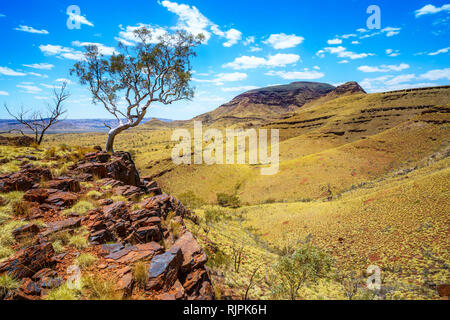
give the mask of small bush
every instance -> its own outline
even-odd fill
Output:
[[[86,195],[88,197],[92,199],[98,200],[98,199],[102,198],[103,194],[101,192],[94,190],[89,191]]]
[[[71,289],[66,285],[68,284],[64,284],[59,287],[51,290],[45,298],[45,300],[78,300],[80,297],[80,292],[77,291],[79,290]]]
[[[197,209],[202,207],[205,203],[201,198],[197,197],[195,193],[192,191],[188,191],[184,193],[183,193],[178,196],[178,199],[187,207],[191,209]]]
[[[54,248],[55,253],[59,254],[64,252],[66,249],[63,243],[59,240],[52,243],[53,250]]]
[[[90,275],[82,278],[83,289],[87,290],[87,295],[90,300],[120,300],[117,292],[115,289],[115,283],[111,280],[107,280],[102,277],[98,275]]]
[[[298,296],[298,292],[301,287],[308,283],[317,283],[318,280],[327,276],[332,266],[332,258],[325,252],[315,247],[308,243],[299,248],[295,253],[290,256],[282,256],[274,268],[275,277],[271,288],[274,296],[279,299],[287,299],[296,300]]]
[[[44,155],[46,159],[47,159],[55,157],[56,153],[56,148],[53,146],[45,150]]]
[[[0,299],[7,295],[11,291],[18,289],[20,285],[19,281],[18,281],[8,274],[4,273],[1,277],[0,275]]]
[[[75,263],[82,269],[86,268],[92,265],[97,259],[96,257],[90,254],[86,253],[82,253],[76,258]]]
[[[223,193],[219,193],[215,196],[217,196],[217,201],[218,205],[222,206],[222,207],[239,208],[241,204],[240,205],[240,200],[238,196],[236,195],[231,195]]]
[[[134,279],[139,287],[143,289],[144,289],[148,279],[148,265],[144,262],[140,261],[135,264],[133,268],[133,275]]]
[[[70,245],[78,249],[84,249],[88,247],[89,245],[87,239],[82,235],[75,235],[69,238],[69,245]]]
[[[30,211],[32,207],[32,205],[30,202],[24,201],[14,201],[11,206],[13,214],[16,216],[28,217],[30,215]]]
[[[72,207],[72,208],[64,210],[64,214],[76,213],[80,215],[84,215],[89,211],[94,209],[95,207],[91,202],[83,200],[79,201]]]

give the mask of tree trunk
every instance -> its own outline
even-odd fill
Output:
[[[112,129],[108,132],[108,136],[106,146],[106,152],[114,153],[114,141],[116,136],[123,131],[127,129],[132,125],[128,124],[122,124],[117,127]]]

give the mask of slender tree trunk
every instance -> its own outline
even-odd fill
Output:
[[[114,151],[114,141],[116,136],[123,131],[127,129],[132,125],[129,124],[122,124],[112,129],[108,132],[108,136],[106,146],[106,152],[110,152],[113,153]]]

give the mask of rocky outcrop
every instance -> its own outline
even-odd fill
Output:
[[[191,213],[174,197],[162,193],[156,182],[145,179],[141,180],[132,160],[127,153],[116,153],[112,155],[98,150],[71,167],[64,177],[52,177],[48,169],[28,168],[13,174],[1,176],[0,183],[5,190],[21,190],[26,191],[23,196],[28,212],[22,219],[28,220],[44,218],[46,226],[39,226],[30,222],[13,230],[12,235],[18,242],[31,243],[0,264],[0,275],[7,273],[20,282],[20,287],[2,298],[32,300],[44,298],[50,290],[61,285],[67,277],[67,266],[73,264],[75,258],[86,249],[73,249],[58,255],[54,251],[51,241],[62,234],[71,235],[82,226],[88,233],[86,237],[90,245],[87,249],[90,253],[94,252],[100,262],[95,272],[116,279],[116,289],[122,292],[123,297],[132,298],[136,288],[132,267],[136,262],[143,262],[149,276],[140,294],[150,299],[214,299],[214,291],[205,264],[207,260],[206,255],[192,234],[186,228],[183,219]],[[96,207],[82,215],[68,210],[80,199],[87,200],[86,193],[90,190],[79,183],[86,179],[91,181],[91,188],[103,196],[96,198]],[[124,196],[128,201],[113,201],[107,197],[111,195]],[[177,224],[176,233],[172,227]]]
[[[6,145],[24,147],[28,147],[34,143],[34,139],[28,136],[20,136],[10,137],[0,136],[0,145]]]

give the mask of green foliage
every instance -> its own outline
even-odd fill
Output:
[[[79,300],[81,296],[81,294],[78,290],[74,289],[70,289],[67,284],[64,284],[59,287],[51,290],[45,298],[45,300]]]
[[[18,281],[8,274],[4,273],[6,274],[1,275],[0,278],[0,299],[8,294],[9,292],[19,288],[21,286],[20,285],[19,281]]]
[[[202,207],[205,203],[201,198],[197,197],[195,193],[192,191],[188,191],[179,195],[178,198],[183,204],[184,205],[190,209],[197,209]]]
[[[239,197],[236,195],[227,194],[223,193],[219,193],[215,196],[217,196],[217,201],[218,205],[222,206],[222,207],[239,208],[241,204],[240,201]]]
[[[90,254],[86,253],[83,253],[79,255],[75,260],[76,265],[77,265],[82,269],[86,268],[94,264],[97,259],[96,257]]]
[[[82,278],[82,282],[83,290],[86,294],[89,300],[119,300],[119,296],[116,290],[114,281],[109,279],[105,279],[99,275],[89,275]]]
[[[84,249],[88,247],[89,245],[87,240],[85,236],[81,235],[75,235],[69,238],[69,245],[70,245],[78,249]]]
[[[272,286],[273,293],[276,298],[296,300],[298,296],[298,292],[303,285],[307,283],[311,283],[315,284],[320,279],[326,277],[331,269],[333,261],[329,255],[323,251],[309,244],[306,244],[300,248],[291,256],[287,256],[281,257],[277,264],[275,265],[274,270],[275,277]]]
[[[76,213],[80,215],[84,215],[89,211],[94,209],[96,207],[91,202],[83,200],[82,200],[80,201],[79,201],[71,208],[64,210],[64,214]]]
[[[145,288],[146,283],[148,279],[148,264],[142,261],[139,261],[134,265],[133,270],[133,275],[134,279],[139,287],[141,288]]]

